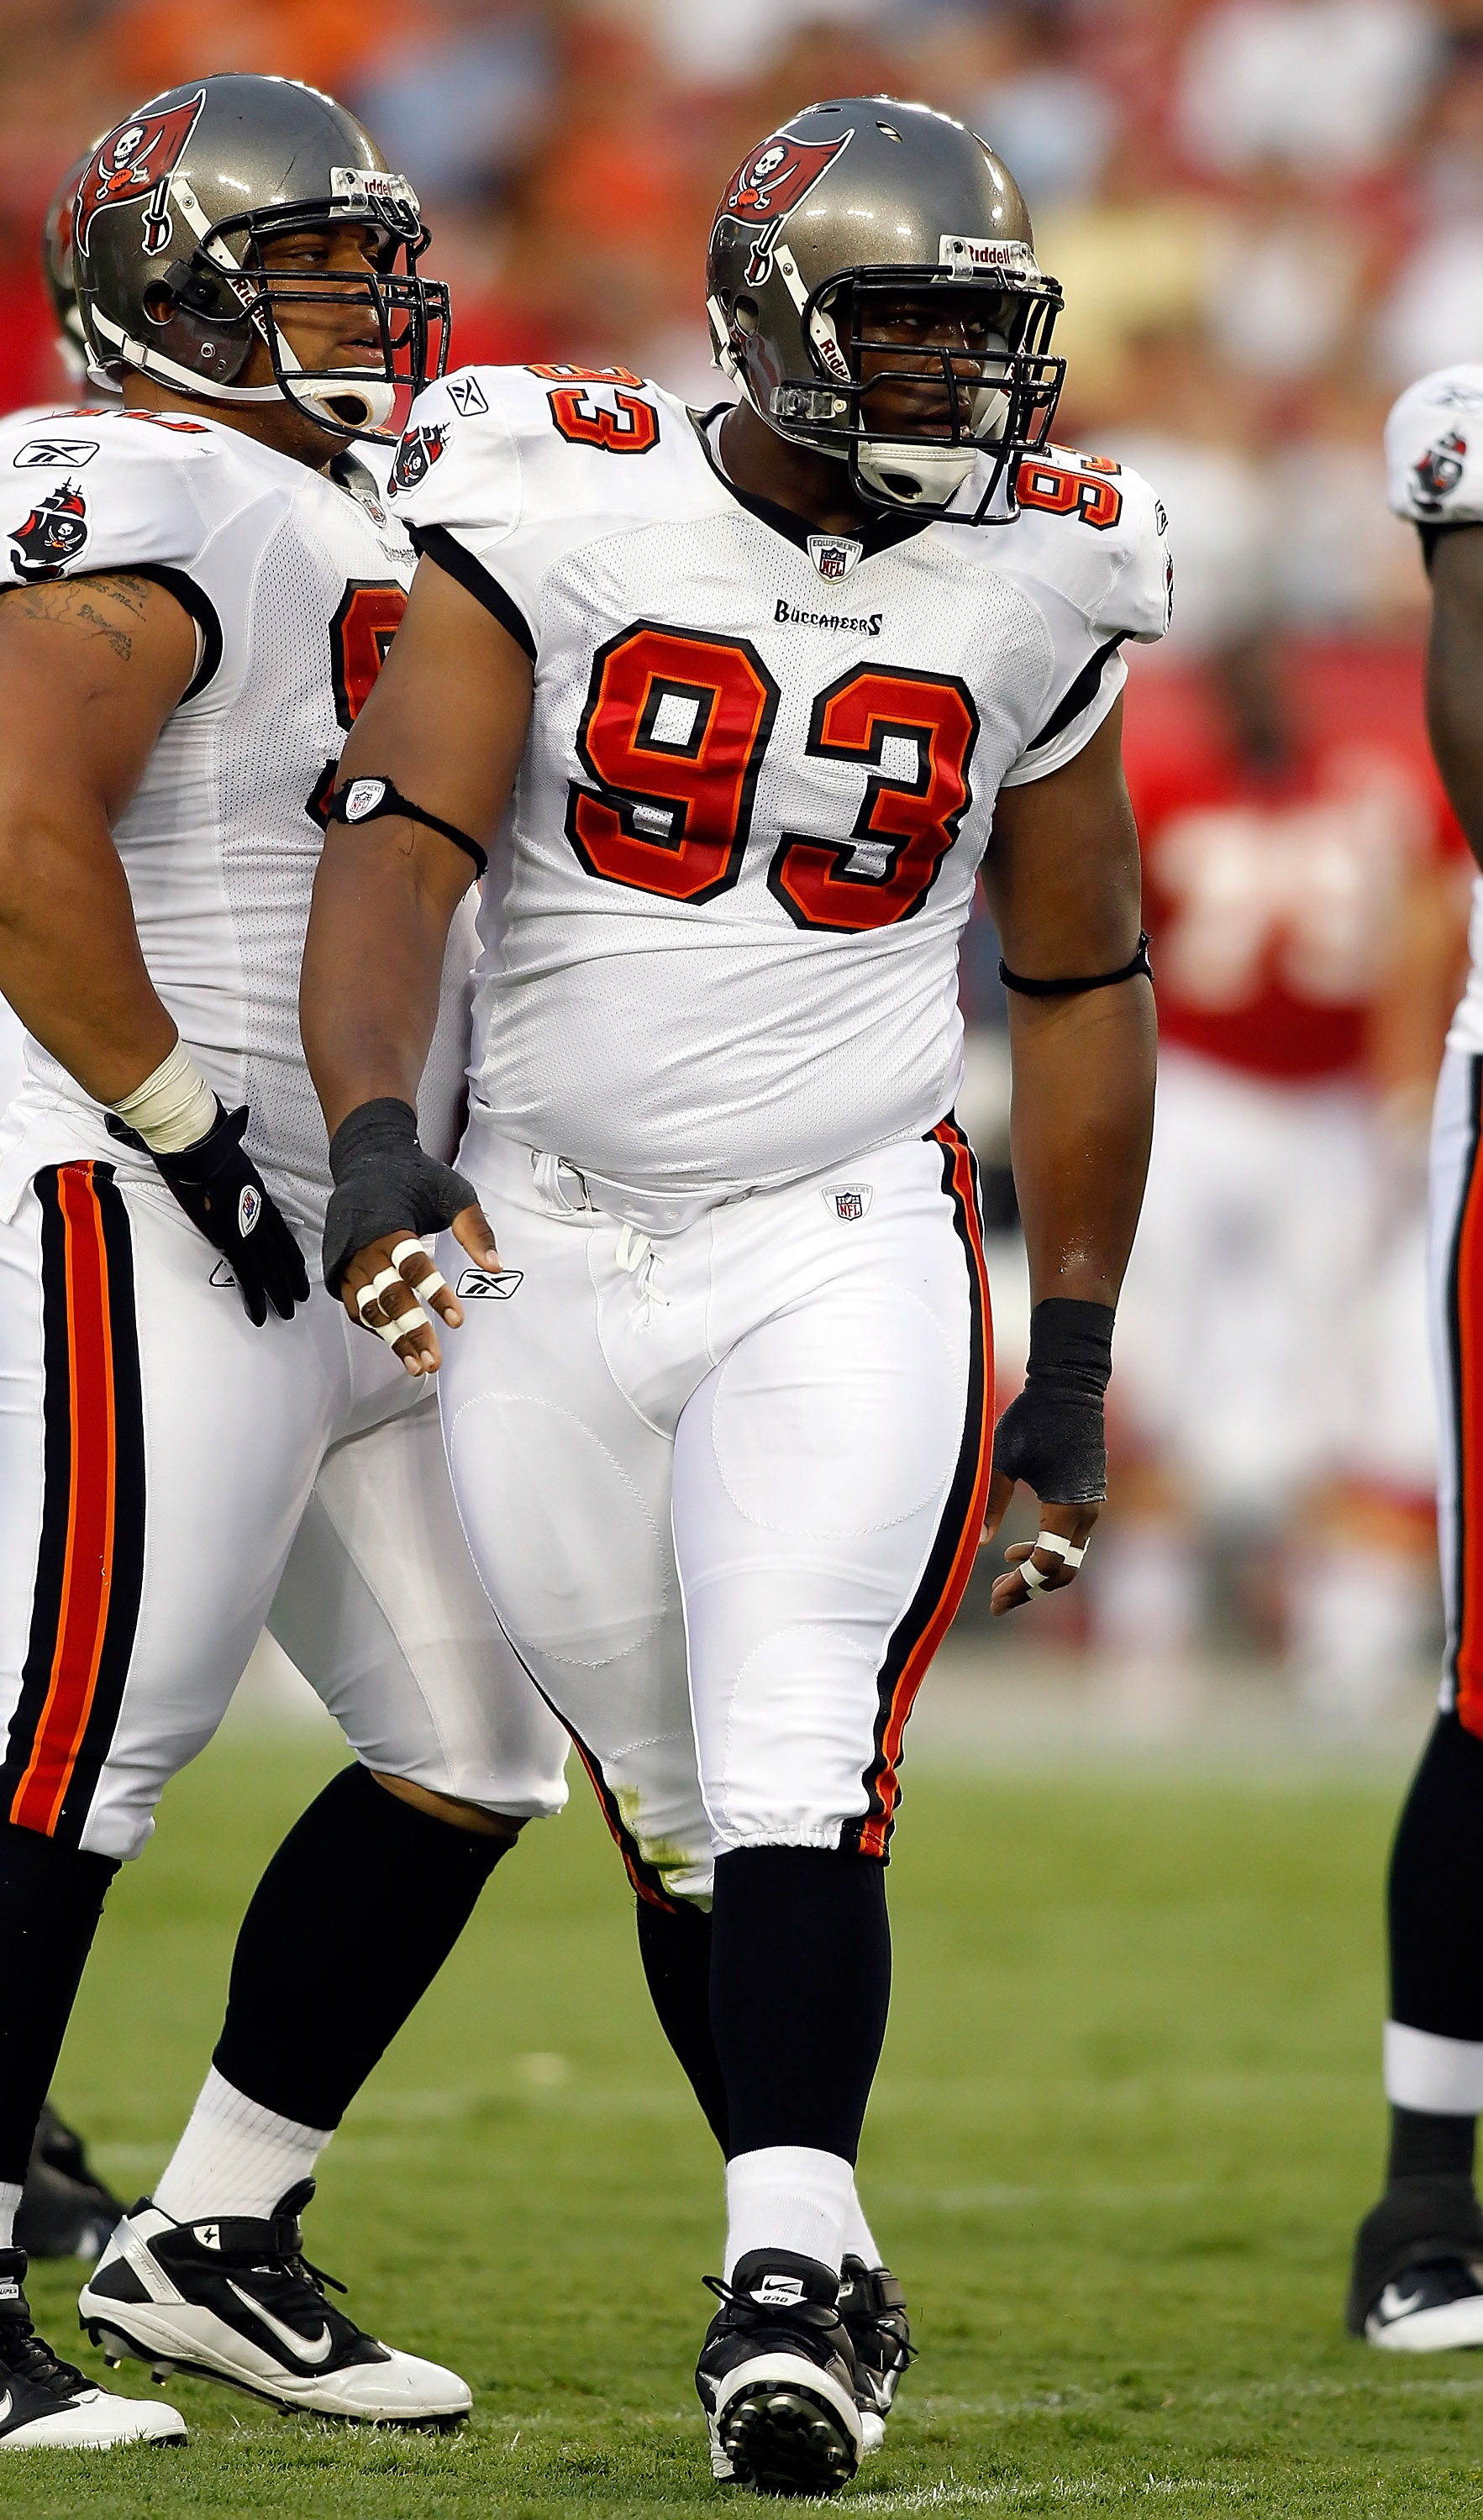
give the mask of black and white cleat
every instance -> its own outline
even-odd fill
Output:
[[[27,2264],[24,2251],[0,2250],[0,2452],[53,2448],[60,2450],[107,2448],[135,2443],[184,2442],[185,2421],[174,2407],[126,2399],[100,2389],[75,2367],[61,2361],[34,2331],[22,2287]]]
[[[885,2267],[868,2268],[859,2257],[844,2256],[838,2288],[838,2312],[853,2346],[857,2396],[864,2437],[862,2456],[879,2450],[900,2378],[915,2356],[905,2307],[905,2295],[897,2278]]]
[[[831,2495],[853,2476],[866,2447],[851,2340],[837,2309],[838,2280],[824,2264],[784,2251],[756,2251],[740,2260],[731,2285],[707,2278],[723,2304],[710,2324],[695,2376],[709,2427],[712,2472],[717,2478],[784,2497]]]
[[[1448,2255],[1413,2266],[1387,2282],[1365,2320],[1365,2335],[1371,2344],[1388,2351],[1421,2353],[1483,2346],[1483,2287],[1470,2265],[1461,2257]]]
[[[314,2192],[307,2180],[286,2193],[272,2219],[225,2216],[177,2225],[145,2198],[119,2222],[101,2260],[79,2294],[79,2322],[110,2360],[141,2359],[161,2381],[176,2370],[225,2383],[281,2407],[362,2422],[444,2429],[465,2419],[472,2403],[468,2385],[452,2371],[376,2341],[327,2300],[324,2286],[341,2287],[304,2261],[298,2216]]]

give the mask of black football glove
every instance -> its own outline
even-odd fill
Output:
[[[149,1148],[137,1133],[111,1112],[106,1123],[112,1137],[149,1154],[160,1176],[194,1225],[228,1262],[250,1321],[258,1328],[266,1322],[269,1303],[282,1320],[292,1319],[296,1303],[307,1301],[310,1290],[305,1265],[297,1244],[243,1144],[249,1114],[246,1105],[229,1114],[217,1098],[217,1119],[205,1137],[182,1152],[167,1154]]]
[[[1106,1494],[1106,1462],[1103,1423],[1103,1395],[1111,1371],[1112,1307],[1074,1299],[1051,1298],[1034,1307],[1025,1385],[997,1421],[993,1460],[994,1470],[1026,1483],[1041,1500],[1072,1504],[1101,1501]]]
[[[359,1105],[340,1123],[330,1146],[330,1166],[336,1186],[327,1210],[323,1247],[325,1283],[332,1294],[339,1296],[344,1271],[357,1252],[396,1232],[421,1237],[446,1228],[467,1208],[477,1205],[477,1192],[462,1174],[429,1156],[419,1144],[417,1113],[410,1103],[384,1097]]]

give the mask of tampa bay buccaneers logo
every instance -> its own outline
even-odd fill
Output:
[[[406,432],[402,439],[391,471],[389,486],[392,491],[410,491],[419,485],[445,450],[450,424],[418,427]]]
[[[11,553],[11,565],[17,577],[30,584],[60,577],[67,563],[82,553],[90,534],[84,498],[75,484],[66,483],[36,504],[20,526],[10,529],[9,540],[19,548]]]
[[[799,205],[854,136],[847,127],[838,138],[826,143],[803,143],[784,131],[771,136],[741,164],[726,191],[724,214],[761,231],[754,243],[745,278],[754,286],[760,286],[770,273],[773,246],[784,219]]]
[[[145,250],[153,254],[164,251],[172,228],[167,205],[170,175],[182,156],[205,101],[203,88],[183,104],[161,112],[139,114],[113,129],[92,155],[78,189],[76,207],[76,248],[82,255],[88,254],[93,221],[104,209],[132,202],[140,205],[144,217]]]
[[[1424,516],[1441,513],[1447,496],[1461,480],[1468,442],[1458,431],[1452,430],[1424,452],[1413,469],[1414,495],[1416,507]]]

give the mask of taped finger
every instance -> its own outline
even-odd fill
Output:
[[[368,1325],[388,1345],[394,1347],[410,1333],[428,1327],[428,1317],[420,1304],[414,1304],[402,1312],[386,1320]]]
[[[1038,1534],[1034,1545],[1035,1549],[1058,1555],[1073,1572],[1083,1563],[1090,1541],[1077,1546],[1064,1536],[1050,1530],[1043,1530]]]
[[[409,1261],[417,1259],[427,1264],[419,1278],[403,1282],[415,1286],[420,1297],[429,1297],[434,1294],[447,1291],[447,1282],[430,1258],[423,1242],[407,1238],[394,1246],[390,1256],[392,1267],[401,1273]]]

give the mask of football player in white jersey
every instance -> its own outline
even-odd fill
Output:
[[[1384,2031],[1384,2087],[1391,2113],[1385,2192],[1358,2228],[1347,2310],[1350,2330],[1386,2349],[1420,2352],[1483,2344],[1483,2217],[1474,2182],[1475,2131],[1483,2095],[1483,876],[1474,879],[1469,976],[1447,1038],[1431,1131],[1430,1305],[1440,1441],[1437,1519],[1447,1633],[1439,1714],[1399,1821],[1388,1879],[1390,2000]],[[1386,426],[1390,506],[1419,530],[1433,594],[1427,679],[1428,723],[1439,771],[1473,853],[1483,865],[1483,366],[1461,365],[1424,378],[1399,397]]]
[[[1000,1612],[1072,1579],[1100,1507],[1113,1308],[1138,1211],[1151,1116],[1153,1008],[1140,929],[1137,843],[1119,767],[1120,643],[1165,630],[1171,582],[1159,510],[1142,479],[1046,443],[1062,369],[1046,347],[1059,291],[1038,271],[1022,197],[986,146],[950,117],[879,98],[813,106],[750,154],[719,205],[707,269],[714,340],[744,398],[703,418],[623,369],[466,370],[419,399],[391,481],[422,557],[403,633],[342,761],[305,954],[303,1038],[332,1133],[325,1272],[352,1317],[393,1333],[415,1379],[440,1361],[431,1313],[453,1329],[441,1374],[445,1433],[464,1523],[503,1626],[580,1743],[649,1917],[685,1913],[697,2067],[706,2028],[729,2167],[726,2265],[697,2373],[716,2473],[781,2492],[833,2490],[871,2444],[881,2402],[839,2302],[861,2249],[852,2169],[885,2020],[890,1966],[883,1874],[911,1698],[1019,1475],[1041,1495],[1040,1538],[994,1588]],[[974,1161],[951,1109],[963,1068],[956,954],[981,866],[1012,969],[1015,1161],[1036,1302],[1027,1386],[997,1427]],[[486,852],[471,1113],[456,1186],[420,1152],[415,1103],[450,913]],[[435,1274],[406,1238],[451,1224]]]
[[[305,1275],[330,1187],[324,1130],[297,1040],[297,979],[328,771],[400,618],[413,562],[404,535],[337,453],[424,379],[445,301],[416,271],[427,238],[413,195],[342,108],[292,81],[224,76],[154,100],[92,152],[77,198],[77,281],[92,360],[117,376],[125,405],[0,433],[0,984],[27,1026],[27,1078],[0,1132],[0,1480],[8,1520],[0,1598],[0,1882],[8,1927],[0,2047],[0,2448],[84,2445],[179,2434],[178,2411],[96,2391],[32,2334],[10,2228],[35,2122],[111,1876],[146,1841],[162,1785],[211,1736],[265,1620],[339,1720],[358,1757],[306,1813],[270,1867],[239,1939],[226,2026],[196,2113],[157,2194],[121,2224],[82,2298],[84,2320],[104,2349],[230,2379],[279,2404],[378,2420],[457,2421],[471,2402],[458,2376],[368,2338],[302,2266],[297,2217],[328,2131],[438,1965],[525,1818],[561,1807],[565,1741],[498,1633],[462,1541],[436,1422],[392,1356],[358,1339]],[[420,1112],[430,1143],[454,1147],[472,933],[455,923]]]

